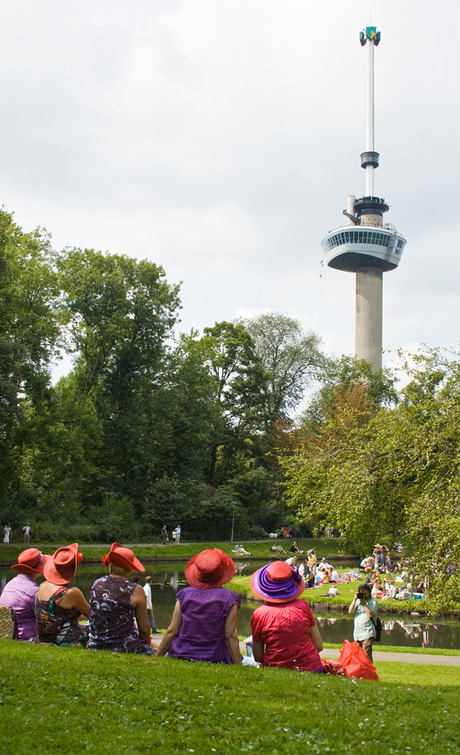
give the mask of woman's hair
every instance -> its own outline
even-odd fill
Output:
[[[370,583],[363,583],[360,587],[360,589],[369,593],[370,596],[371,594],[371,588],[369,584]]]
[[[115,564],[110,562],[109,567],[109,574],[112,574],[120,576],[127,576],[132,570],[126,568]]]

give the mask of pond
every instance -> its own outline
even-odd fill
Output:
[[[448,621],[425,620],[422,616],[408,617],[403,620],[394,616],[382,616],[383,627],[381,645],[405,646],[409,649],[419,647],[444,649],[449,648],[460,649],[460,621]],[[156,623],[159,628],[166,628],[170,622],[178,590],[187,585],[184,573],[184,563],[162,562],[164,563],[145,564],[146,570],[145,575],[152,576],[152,599]],[[341,643],[345,639],[352,640],[353,630],[353,618],[340,612],[334,613],[330,610],[315,610],[315,614],[324,642]],[[80,567],[76,578],[72,583],[80,588],[87,598],[94,580],[107,573],[107,569],[102,566],[88,564]],[[240,635],[247,636],[251,634],[251,616],[258,604],[243,603],[238,615],[238,631]],[[261,561],[243,564],[237,563],[237,572],[249,575],[261,567]],[[2,589],[8,580],[14,577],[15,573],[7,568],[0,571],[0,588]],[[340,562],[340,568],[354,568],[357,564]],[[140,583],[143,585],[144,575],[140,575]]]

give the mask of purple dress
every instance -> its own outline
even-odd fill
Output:
[[[32,577],[24,574],[19,574],[8,582],[2,592],[0,598],[0,605],[6,605],[14,609],[17,618],[18,632],[18,639],[25,641],[32,639],[37,639],[37,623],[35,613],[35,599],[38,589],[38,585]]]
[[[156,650],[139,637],[135,622],[135,611],[131,604],[132,595],[137,585],[124,577],[115,577],[110,574],[95,581],[90,591],[89,604],[90,608],[88,641],[86,647],[93,649],[109,649],[113,651],[153,655]]]
[[[188,660],[232,664],[233,662],[225,640],[225,622],[234,604],[240,606],[240,597],[232,591],[221,587],[208,590],[202,590],[192,587],[186,587],[176,594],[181,607],[182,621],[178,637],[173,641],[168,656]]]

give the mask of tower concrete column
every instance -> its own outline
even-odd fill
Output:
[[[368,266],[356,269],[356,308],[355,331],[355,352],[358,358],[364,359],[372,363],[374,373],[382,368],[382,317],[383,283],[383,272],[381,268]]]

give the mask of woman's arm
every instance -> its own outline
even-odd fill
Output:
[[[349,607],[349,614],[354,614],[356,611],[356,603],[358,599],[357,594],[355,594],[355,595],[352,602]]]
[[[257,642],[253,640],[252,643],[252,651],[254,659],[256,662],[261,663],[263,662],[264,650],[264,644],[260,642]]]
[[[323,649],[323,643],[322,638],[317,625],[316,624],[310,628],[310,636],[312,640],[314,646],[320,653]]]
[[[227,617],[225,624],[225,638],[227,646],[234,664],[242,664],[242,659],[239,647],[239,642],[237,632],[237,616],[238,606],[234,603]]]
[[[59,602],[62,608],[69,609],[73,608],[86,618],[89,618],[89,605],[80,589],[75,587],[72,587],[64,594]]]
[[[180,602],[176,600],[176,602],[171,622],[163,637],[157,652],[157,655],[164,655],[169,649],[174,639],[178,636],[182,620]]]
[[[150,626],[148,618],[146,597],[143,589],[140,585],[136,585],[131,600],[131,604],[135,611],[136,620],[138,628],[139,635],[144,642],[150,644]]]

